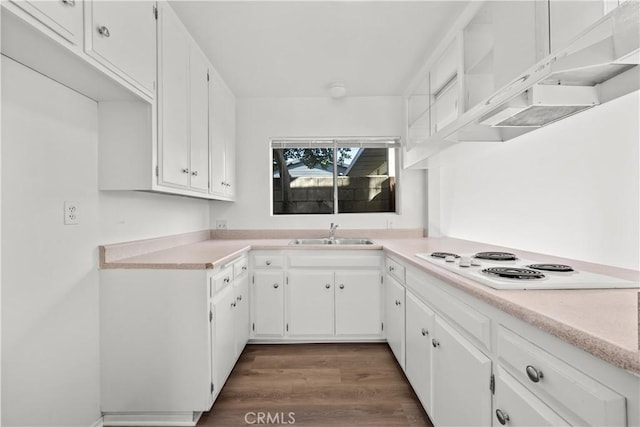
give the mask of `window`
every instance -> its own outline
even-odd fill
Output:
[[[272,213],[276,215],[396,212],[396,156],[400,141],[396,138],[341,139],[316,140],[306,139],[275,139],[271,141],[272,161]]]

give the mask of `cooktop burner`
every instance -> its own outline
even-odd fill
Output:
[[[534,280],[546,278],[544,274],[538,271],[530,269],[519,268],[511,267],[492,267],[481,270],[484,273],[493,276],[497,276],[499,277],[520,280]]]
[[[557,272],[572,272],[575,270],[571,266],[567,265],[557,264],[531,264],[526,266],[526,267],[537,270]]]
[[[508,261],[517,260],[516,255],[512,253],[502,252],[480,252],[476,254],[475,253],[474,257],[480,259],[490,260],[497,261]]]
[[[429,256],[437,258],[445,258],[448,256],[452,256],[455,258],[460,258],[460,255],[454,254],[455,253],[441,252],[434,252]]]

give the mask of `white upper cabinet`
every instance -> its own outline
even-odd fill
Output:
[[[551,51],[555,52],[568,46],[570,42],[584,30],[591,25],[618,6],[619,0],[550,0],[549,5],[550,29],[550,41]]]
[[[188,188],[190,175],[189,156],[189,62],[191,43],[189,36],[179,19],[169,6],[162,4],[160,8],[159,19],[160,30],[158,68],[159,83],[158,94],[158,120],[159,126],[158,139],[160,171],[159,184]]]
[[[108,1],[92,0],[85,3],[85,52],[103,65],[129,81],[150,96],[154,97],[156,70],[156,2],[142,1]]]
[[[235,117],[235,97],[218,73],[213,70],[211,77],[210,103],[211,107],[210,114],[211,156],[211,184],[210,193],[220,199],[231,200],[235,197],[235,128],[236,124]]]
[[[160,48],[158,73],[160,82],[158,90],[158,120],[159,126],[158,141],[160,164],[159,183],[168,186],[175,186],[197,192],[207,193],[209,188],[209,93],[210,67],[207,59],[192,39],[173,11],[168,6],[162,5],[160,9]]]
[[[46,0],[37,1],[21,0],[11,0],[11,3],[17,6],[58,35],[71,44],[78,46],[82,46],[83,12],[83,4],[82,0],[60,0],[56,1]]]
[[[190,153],[190,168],[189,175],[191,189],[196,191],[207,192],[209,188],[209,76],[209,67],[207,59],[196,45],[192,43],[190,51],[190,81],[189,104],[190,122],[189,131]]]

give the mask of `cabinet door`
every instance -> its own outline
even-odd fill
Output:
[[[229,286],[217,294],[214,298],[213,326],[214,330],[213,359],[214,379],[214,392],[221,389],[228,376],[232,369],[236,359],[235,344],[236,346],[235,329],[235,318],[237,305],[235,293],[233,287]]]
[[[289,271],[287,288],[288,332],[290,336],[329,336],[334,334],[334,273],[321,271]]]
[[[224,166],[226,186],[226,196],[229,198],[235,198],[236,192],[236,130],[235,96],[227,87],[226,94],[227,98],[226,105],[226,112],[227,114],[225,124],[225,162]]]
[[[12,0],[12,3],[19,7],[66,40],[74,45],[82,45],[83,16],[83,4],[81,0],[62,0],[58,1],[44,0],[40,1],[18,0]]]
[[[415,296],[411,292],[407,292],[406,297],[406,352],[405,359],[407,376],[428,415],[432,413],[432,346],[431,340],[434,334],[435,313],[430,309]]]
[[[402,369],[405,369],[404,347],[405,345],[405,314],[404,310],[405,298],[405,292],[404,287],[387,274],[385,288],[385,330],[388,343]]]
[[[87,52],[104,65],[141,88],[153,97],[155,87],[156,63],[156,33],[155,2],[141,1],[111,1],[93,0],[86,4],[87,10]]]
[[[507,421],[509,426],[517,427],[522,426],[550,426],[568,426],[569,424],[549,407],[523,386],[503,369],[498,368],[495,382],[495,395],[494,400],[495,410],[493,416],[495,426],[505,420]]]
[[[432,339],[433,355],[433,404],[432,413],[435,425],[442,426],[491,426],[491,394],[489,386],[492,369],[491,360],[441,318],[436,316],[434,335]]]
[[[550,36],[551,52],[555,52],[568,46],[572,40],[588,27],[604,16],[606,12],[613,9],[618,4],[617,0],[550,0],[549,5]]]
[[[190,170],[189,166],[188,137],[189,120],[188,113],[190,37],[175,14],[168,5],[161,3],[159,8],[160,48],[158,73],[159,77],[158,96],[159,131],[160,183],[165,185],[187,187],[189,183]]]
[[[257,337],[280,337],[284,336],[284,274],[280,271],[256,271],[254,278],[254,290],[252,302],[254,318],[253,316],[253,323],[254,335]]]
[[[211,74],[210,106],[211,104],[210,119],[210,132],[211,138],[210,142],[211,150],[211,185],[210,192],[213,194],[224,196],[226,192],[225,163],[226,149],[227,98],[224,83],[220,76],[213,70]]]
[[[236,354],[238,357],[243,350],[249,338],[250,326],[249,293],[249,278],[246,273],[234,280],[234,284],[236,300],[235,322],[236,344]]]
[[[336,272],[335,277],[335,327],[337,336],[361,335],[380,336],[381,332],[381,310],[382,288],[379,271],[357,271],[355,272]]]
[[[190,121],[189,133],[190,149],[190,188],[198,191],[207,192],[209,184],[209,90],[209,68],[207,59],[195,44],[191,44],[190,57],[190,107],[189,111]]]

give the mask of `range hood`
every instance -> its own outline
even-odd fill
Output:
[[[627,1],[584,31],[567,47],[543,59],[512,82],[463,115],[451,125],[444,139],[452,142],[475,141],[504,141],[572,115],[584,110],[639,89],[640,85],[639,67],[640,61],[640,4],[636,1]]]
[[[493,111],[480,118],[480,124],[496,127],[541,127],[599,104],[598,90],[593,86],[572,86],[536,84],[511,100],[501,105]]]

